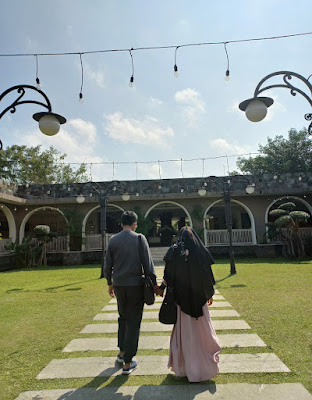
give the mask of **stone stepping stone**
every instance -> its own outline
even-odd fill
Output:
[[[79,357],[81,358],[54,359],[38,374],[37,379],[55,379],[112,376],[120,375],[121,371],[122,365],[116,362],[116,357]],[[290,372],[287,366],[273,353],[258,353],[254,354],[221,354],[219,365],[220,373],[247,373]],[[167,366],[168,362],[168,356],[137,356],[138,368],[131,375],[168,375],[170,371]]]
[[[74,339],[64,348],[63,352],[88,351],[101,351],[114,350],[118,351],[117,344],[117,338],[85,338],[81,339]],[[229,334],[225,335],[218,335],[221,348],[230,347],[264,347],[266,346],[262,339],[256,334]],[[141,336],[139,340],[139,350],[145,349],[160,350],[168,350],[170,346],[170,336]]]
[[[233,307],[226,301],[215,301],[210,307],[209,305],[209,309],[214,308],[222,308]],[[151,305],[144,305],[144,310],[160,309],[161,305],[162,304],[158,302]],[[109,304],[104,307],[101,311],[117,311],[117,303],[115,304]]]
[[[243,330],[252,328],[243,320],[213,320],[212,323],[215,330],[236,330],[241,329]],[[91,324],[86,326],[80,333],[117,333],[118,329],[118,323],[109,324],[111,323],[106,323],[104,324]],[[173,325],[167,325],[156,322],[144,323],[144,321],[141,325],[141,332],[171,332]]]
[[[225,298],[221,295],[214,295],[213,299],[217,301],[220,300],[225,300]],[[163,297],[157,296],[155,298],[155,303],[162,303],[164,299]],[[114,298],[109,301],[109,304],[117,304],[117,300],[118,299]]]
[[[240,314],[235,310],[209,310],[209,311],[211,318],[222,317],[240,317]],[[111,321],[117,321],[119,316],[118,313],[101,313],[96,315],[93,319],[93,320],[98,321],[104,321],[102,320]],[[143,314],[143,320],[150,319],[157,319],[158,321],[158,311],[144,311]]]
[[[195,400],[213,400],[217,397],[226,400],[264,400],[312,400],[312,396],[302,384],[296,383],[268,384],[249,384],[243,383],[215,384],[204,385],[195,383],[187,385],[134,386],[104,387],[69,389],[59,389],[28,391],[21,393],[16,400],[25,400],[44,399],[51,400],[68,399],[72,398],[76,400],[96,400],[111,399],[144,400],[148,399],[153,400],[159,399],[174,400]]]
[[[155,298],[155,302],[157,303],[161,303],[163,302],[163,298],[159,296],[156,296]],[[117,304],[117,300],[118,299],[114,298],[110,300],[109,303],[110,304]]]

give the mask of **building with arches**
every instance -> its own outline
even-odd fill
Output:
[[[142,219],[149,221],[143,233],[147,236],[151,246],[168,246],[175,241],[178,230],[185,225],[190,225],[197,231],[206,245],[212,248],[215,254],[226,254],[228,243],[223,196],[215,187],[208,187],[205,196],[200,197],[197,190],[203,186],[203,178],[183,178],[179,179],[151,180],[141,180],[124,182],[131,196],[128,202],[123,201],[120,193],[114,192],[109,198],[107,209],[107,236],[112,235],[120,230],[120,217],[123,210],[135,210]],[[35,225],[45,224],[58,234],[58,238],[49,245],[49,253],[69,253],[73,250],[69,236],[70,228],[75,220],[80,241],[77,250],[83,253],[94,252],[100,255],[101,243],[99,199],[94,196],[85,198],[84,203],[78,205],[76,198],[81,192],[82,184],[28,185],[9,185],[0,180],[0,232],[2,236],[0,243],[0,254],[6,253],[5,245],[11,241],[20,243],[27,234],[31,236]],[[255,184],[254,194],[247,194],[243,184],[231,190],[231,206],[233,217],[232,239],[235,254],[275,255],[279,244],[278,241],[268,244],[265,236],[266,223],[270,221],[269,211],[286,199],[296,203],[297,208],[305,211],[312,215],[312,173],[294,173],[275,176],[268,174],[256,177],[248,176],[249,182]],[[304,238],[312,237],[312,218],[310,218],[307,225],[302,228]]]

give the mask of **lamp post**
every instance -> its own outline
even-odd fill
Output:
[[[265,118],[267,112],[267,108],[271,106],[274,102],[273,98],[265,97],[259,97],[258,95],[267,90],[273,88],[284,88],[289,89],[292,96],[296,96],[297,93],[301,94],[308,102],[312,107],[312,86],[309,80],[312,75],[310,75],[307,79],[297,73],[289,71],[279,71],[270,74],[263,78],[258,84],[255,90],[253,98],[244,101],[239,104],[239,109],[245,112],[248,119],[253,122],[258,122]],[[292,78],[296,78],[308,88],[310,94],[305,93],[303,90],[294,86],[291,82]],[[283,83],[264,85],[265,82],[271,78],[282,75]],[[303,116],[308,121],[312,121],[312,117],[312,113],[308,113]],[[312,136],[312,122],[308,126],[308,133]]]
[[[233,223],[232,219],[231,198],[231,189],[239,182],[244,182],[248,184],[245,189],[248,194],[252,194],[254,191],[254,184],[250,184],[250,183],[247,177],[243,175],[234,175],[233,177],[227,178],[223,178],[215,176],[210,176],[206,178],[204,183],[202,187],[198,190],[198,194],[202,197],[206,195],[207,189],[206,191],[207,181],[211,181],[215,183],[221,190],[223,195],[223,199],[225,204],[225,217],[228,235],[229,248],[230,264],[230,271],[231,275],[236,274],[236,270],[234,257],[232,235],[232,227]]]
[[[113,181],[106,183],[88,182],[84,184],[82,188],[82,192],[87,185],[91,186],[91,190],[95,191],[99,197],[99,201],[101,213],[100,216],[101,222],[100,226],[101,234],[101,248],[102,252],[101,261],[101,273],[100,278],[104,278],[104,271],[106,259],[106,232],[107,228],[106,223],[106,207],[109,199],[108,195],[114,192],[122,191],[122,199],[127,202],[130,198],[130,194],[127,191],[126,186],[123,182],[119,181]],[[77,196],[76,201],[81,204],[85,201],[85,195],[81,194]],[[91,191],[90,196],[92,195],[92,191]]]
[[[17,106],[23,104],[36,104],[45,107],[47,110],[47,112],[42,112],[34,114],[33,117],[35,120],[39,122],[39,130],[46,135],[50,136],[54,135],[58,132],[60,128],[60,124],[64,124],[66,120],[62,115],[56,114],[52,112],[52,107],[50,101],[44,92],[31,85],[18,85],[10,88],[4,91],[0,96],[0,102],[8,94],[16,90],[18,95],[17,99],[3,110],[0,114],[0,119],[9,111],[14,114]],[[44,98],[45,102],[43,102],[32,100],[22,100],[26,92],[26,88],[32,90],[40,94]],[[3,145],[0,139],[0,150],[3,150]]]

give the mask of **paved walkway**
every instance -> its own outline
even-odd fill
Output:
[[[132,386],[48,390],[28,391],[20,394],[17,400],[54,400],[58,399],[83,400],[117,399],[122,400],[154,400],[159,399],[166,400],[170,399],[189,400],[217,399],[232,400],[312,400],[312,395],[300,384],[239,384],[192,384],[188,385]],[[37,376],[38,380],[52,379],[108,377],[119,375],[121,371],[121,365],[117,363],[115,357],[88,357],[87,351],[100,351],[115,350],[117,355],[117,307],[116,300],[112,299],[102,310],[102,312],[93,317],[94,323],[86,325],[80,332],[80,337],[74,339],[63,349],[64,353],[86,352],[86,357],[58,359],[52,360]],[[258,335],[250,332],[251,327],[245,322],[220,293],[216,291],[213,306],[209,307],[213,324],[218,333],[220,343],[223,348],[263,348],[265,352],[253,353],[232,353],[220,355],[220,374],[227,373],[237,374],[242,373],[266,373],[291,372],[288,368],[274,353],[265,351],[266,345]],[[160,350],[168,351],[169,345],[171,326],[160,324],[158,320],[158,312],[162,299],[157,297],[155,304],[151,306],[145,306],[141,331],[150,333],[140,337],[139,349],[149,349],[156,352]],[[167,367],[168,355],[137,356],[138,366],[133,375],[146,376],[171,374]],[[158,279],[162,279],[163,267],[156,267]],[[221,331],[238,330],[238,333],[225,333]],[[103,334],[103,337],[89,337],[93,334]],[[106,337],[106,333],[114,333],[115,337]]]

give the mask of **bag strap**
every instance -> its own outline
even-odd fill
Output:
[[[147,276],[146,274],[145,263],[144,265],[143,249],[142,236],[140,233],[138,236],[138,249],[141,263],[143,270],[145,276]]]

